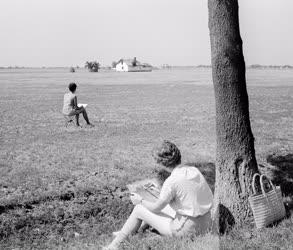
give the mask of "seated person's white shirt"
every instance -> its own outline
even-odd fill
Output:
[[[63,110],[63,114],[68,115],[74,110],[73,107],[74,97],[75,99],[76,95],[70,92],[65,94],[64,95],[64,99]]]
[[[188,166],[180,165],[175,168],[170,175],[166,180],[163,185],[160,194],[160,198],[161,200],[169,202],[170,206],[179,214],[184,215],[195,217],[206,213],[211,210],[213,199],[213,195],[211,190],[204,177],[201,173],[197,168]]]

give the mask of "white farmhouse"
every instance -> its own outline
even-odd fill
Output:
[[[136,57],[133,58],[135,59],[120,59],[116,65],[115,70],[121,72],[148,72],[152,71],[152,66],[148,64],[144,63],[143,64],[136,60]]]

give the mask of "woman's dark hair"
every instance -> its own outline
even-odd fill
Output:
[[[180,164],[181,164],[181,155],[180,151],[175,144],[169,141],[165,140],[160,146],[154,148],[153,152],[153,156],[157,163],[161,164],[166,167],[173,168]]]
[[[73,83],[70,83],[68,87],[69,89],[72,93],[75,92],[75,91],[77,87],[77,85],[76,84],[72,82]]]

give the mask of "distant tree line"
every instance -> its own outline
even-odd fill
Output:
[[[251,65],[247,68],[258,69],[293,69],[293,66],[289,65],[266,65],[255,64]]]
[[[99,62],[95,61],[87,61],[85,64],[85,68],[86,68],[91,72],[98,72],[100,68],[100,66],[101,66]]]
[[[293,66],[289,65],[263,65],[257,64],[253,64],[248,66],[247,67],[247,68],[256,69],[293,69]],[[197,68],[211,68],[211,65],[199,65],[197,66],[195,67]]]

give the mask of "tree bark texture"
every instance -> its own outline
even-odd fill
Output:
[[[212,72],[216,105],[216,123],[217,145],[216,168],[215,205],[219,210],[220,224],[224,222],[224,217],[230,214],[232,223],[241,223],[252,217],[248,202],[248,197],[251,192],[251,182],[253,174],[258,171],[254,147],[254,139],[250,125],[248,96],[246,87],[245,66],[244,58],[242,50],[242,42],[239,29],[238,4],[238,0],[208,0],[210,37],[212,62]]]

